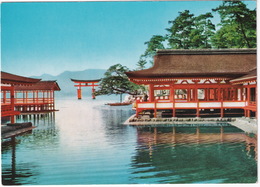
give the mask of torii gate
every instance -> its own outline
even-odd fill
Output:
[[[82,98],[82,94],[81,87],[92,87],[92,99],[95,99],[95,95],[94,94],[95,90],[95,86],[99,86],[98,85],[94,83],[98,83],[101,79],[91,80],[81,80],[71,79],[71,81],[72,81],[77,84],[73,86],[76,87],[78,87],[77,92],[78,99],[81,99]]]

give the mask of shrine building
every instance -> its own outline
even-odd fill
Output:
[[[134,107],[137,117],[141,115],[147,114],[151,117],[234,117],[257,117],[256,93],[257,93],[256,49],[202,49],[200,50],[158,50],[154,58],[154,66],[148,69],[136,71],[126,72],[130,81],[140,85],[146,85],[148,88],[148,100],[136,100]]]
[[[54,91],[59,91],[60,89],[56,81],[41,81],[41,79],[37,79],[20,76],[8,73],[2,71],[1,74],[1,117],[10,117],[11,124],[15,122],[15,116],[22,113],[31,112],[49,112],[55,110],[54,99]]]
[[[61,90],[57,82],[55,81],[41,81],[29,86],[20,85],[16,85],[14,86],[15,92],[15,109],[23,113],[38,112],[51,112],[56,110],[55,107],[55,91],[59,91]]]

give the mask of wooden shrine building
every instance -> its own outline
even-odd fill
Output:
[[[22,85],[27,86],[34,84],[40,81],[42,79],[36,79],[25,77],[20,76],[8,73],[2,71],[1,74],[1,117],[10,117],[11,119],[11,123],[14,123],[15,121],[15,115],[19,115],[21,113],[20,112],[15,110],[15,91],[14,87],[18,85]]]
[[[56,81],[41,81],[41,79],[37,79],[20,76],[4,72],[1,72],[1,117],[11,117],[11,123],[14,123],[14,116],[23,113],[32,112],[30,113],[41,112],[49,112],[55,110],[54,99],[54,91],[59,91],[60,89]]]
[[[55,91],[59,91],[61,90],[57,82],[55,81],[40,81],[30,86],[17,85],[14,87],[15,91],[15,109],[23,113],[34,112],[48,112],[55,111]]]
[[[147,113],[153,117],[236,117],[240,116],[253,117],[257,116],[256,97],[257,88],[256,53],[256,49],[221,49],[219,50],[204,49],[200,50],[158,50],[154,60],[154,67],[139,71],[125,72],[131,81],[137,84],[148,86],[148,101],[137,100],[135,104],[136,116]]]
[[[98,85],[97,83],[102,79],[89,80],[85,80],[71,79],[72,83],[73,82],[77,84],[73,86],[77,87],[77,95],[78,99],[82,99],[82,89],[80,88],[85,87],[92,87],[92,99],[95,99],[95,95],[94,94],[96,85],[97,87]]]

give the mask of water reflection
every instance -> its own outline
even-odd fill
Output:
[[[125,125],[122,124],[126,121],[127,118],[133,114],[133,112],[129,106],[121,106],[116,108],[112,107],[108,106],[110,107],[103,107],[101,111],[101,115],[104,125],[105,131],[104,131],[107,138],[110,142],[116,143],[120,142],[122,143],[126,141],[131,141],[133,140],[129,140],[127,134],[129,133],[126,129],[129,127]]]
[[[37,149],[41,147],[45,144],[44,146],[52,146],[53,142],[49,140],[54,139],[57,134],[54,124],[55,118],[55,113],[50,113],[48,114],[23,115],[16,118],[17,122],[24,122],[33,121],[33,124],[39,127],[34,130],[28,131],[21,136],[16,136],[6,140],[2,144],[1,148],[2,154],[2,184],[7,185],[15,185],[30,184],[39,174],[38,170],[39,166],[35,163],[30,161],[30,159],[25,159],[30,157],[33,155],[28,155],[25,151],[31,148],[33,149]],[[21,151],[20,144],[24,150]],[[19,153],[17,157],[17,155],[17,149]],[[27,158],[25,155],[25,158],[23,154],[27,155]]]
[[[132,169],[133,179],[140,179],[144,181],[151,181],[151,183],[226,183],[233,183],[237,182],[246,183],[252,183],[256,182],[256,174],[257,170],[255,160],[257,157],[257,150],[256,139],[248,137],[242,132],[237,132],[237,129],[230,127],[217,127],[213,128],[193,127],[186,128],[182,127],[171,127],[167,128],[151,127],[146,127],[142,128],[137,128],[137,137],[138,145],[136,148],[136,155],[132,157]],[[241,155],[240,152],[247,152],[247,154]],[[236,132],[229,132],[233,130]]]
[[[34,165],[36,164],[30,162],[22,163],[17,162],[17,156],[16,149],[17,151],[17,146],[21,142],[14,137],[10,139],[12,140],[2,144],[2,152],[10,152],[11,158],[4,158],[4,161],[2,161],[2,168],[6,168],[2,172],[2,184],[5,185],[16,185],[29,184],[32,179],[33,181],[33,177],[37,176],[39,174],[33,169],[38,166]],[[26,182],[20,182],[22,181],[28,181]]]

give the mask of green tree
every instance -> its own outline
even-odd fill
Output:
[[[156,53],[156,49],[165,49],[164,44],[167,44],[170,48],[177,49],[205,48],[211,48],[211,44],[210,40],[213,34],[214,34],[215,26],[210,19],[213,17],[211,13],[206,13],[196,17],[187,10],[183,11],[184,12],[179,12],[179,16],[174,20],[168,22],[171,24],[170,28],[165,28],[169,32],[166,36],[157,35],[153,35],[151,39],[143,44],[147,45],[145,52],[141,55],[137,64],[138,68],[136,69],[143,69],[144,65],[149,61],[153,65],[153,57]]]
[[[165,41],[165,37],[160,35],[153,35],[151,39],[150,40],[145,42],[144,44],[148,46],[147,47],[144,53],[144,54],[141,55],[139,60],[137,64],[137,69],[144,69],[145,66],[149,61],[152,65],[153,63],[153,57],[156,53],[156,50],[159,49],[165,49],[163,42]]]
[[[234,47],[243,48],[256,48],[256,10],[252,10],[248,9],[244,3],[240,1],[224,1],[222,5],[212,10],[219,13],[221,19],[220,28],[216,33],[213,40],[214,47],[219,48],[230,48]],[[226,39],[226,43],[223,42],[224,39]]]
[[[215,33],[215,25],[211,22],[211,18],[213,18],[213,15],[210,13],[205,13],[207,14],[202,14],[196,17],[194,17],[194,21],[193,23],[194,25],[191,31],[190,36],[190,48],[211,48],[211,39],[212,37]]]
[[[179,15],[175,20],[169,21],[169,24],[173,24],[169,27],[171,28],[166,28],[166,29],[169,33],[170,34],[166,35],[168,40],[168,46],[169,44],[170,48],[177,49],[189,49],[190,47],[191,41],[190,37],[194,24],[194,14],[191,14],[189,10],[186,10],[182,12],[179,12]]]
[[[244,46],[242,39],[242,37],[241,33],[237,33],[237,31],[238,29],[236,24],[229,24],[231,25],[227,25],[218,30],[214,36],[212,38],[212,42],[214,47],[217,48],[240,48]]]
[[[95,95],[102,95],[119,94],[126,93],[131,95],[135,95],[137,90],[144,89],[144,88],[136,84],[129,81],[127,76],[125,73],[125,72],[130,71],[126,66],[122,66],[121,64],[118,64],[111,66],[105,73],[100,83],[98,90],[95,91]]]
[[[145,59],[144,55],[141,55],[139,61],[137,63],[137,70],[141,70],[145,69],[145,67],[147,63],[146,59]]]
[[[179,16],[174,20],[168,22],[171,24],[170,28],[165,29],[170,33],[166,36],[168,36],[168,43],[170,47],[170,48],[177,49],[183,49],[204,48],[211,48],[211,41],[210,43],[211,38],[214,34],[215,29],[215,25],[211,22],[211,18],[213,18],[212,14],[208,13],[202,14],[196,17],[187,10],[186,10],[182,12],[179,12]]]
[[[159,49],[165,49],[164,45],[163,44],[164,40],[165,42],[165,37],[160,35],[153,35],[151,39],[148,41],[143,44],[147,45],[147,47],[146,51],[145,51],[143,56],[145,57],[149,57],[151,58],[156,54],[156,50]]]

